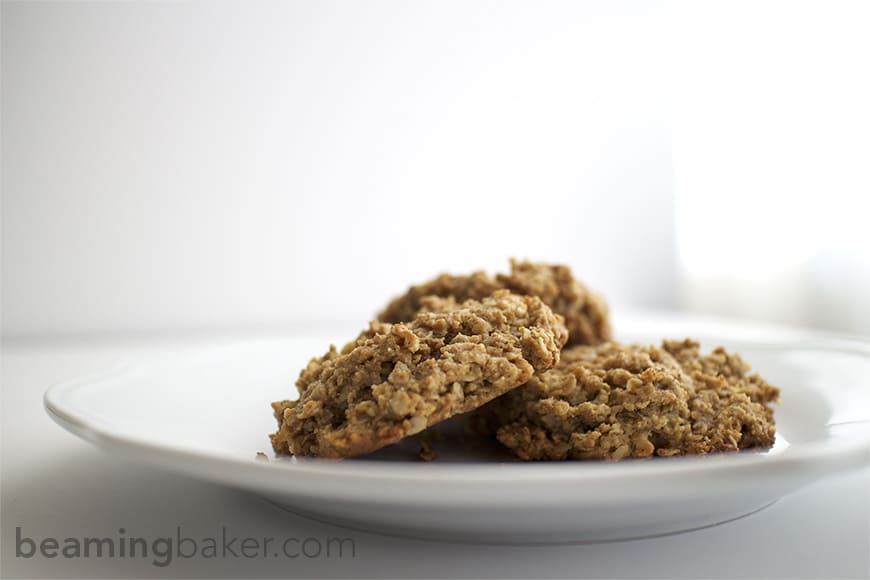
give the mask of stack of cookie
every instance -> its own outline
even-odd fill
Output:
[[[749,369],[739,356],[719,348],[704,356],[695,340],[666,340],[659,346],[625,345],[612,340],[606,302],[574,278],[568,266],[511,261],[511,273],[489,276],[481,271],[465,276],[442,275],[395,298],[357,339],[310,362],[298,378],[299,399],[272,403],[280,429],[270,437],[276,453],[335,458],[359,456],[391,444],[456,415],[474,412],[503,445],[523,460],[616,459],[705,453],[773,446],[775,428],[771,403],[778,399],[778,390]]]

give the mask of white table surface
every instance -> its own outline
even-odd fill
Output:
[[[118,460],[64,431],[47,416],[42,405],[42,393],[52,384],[108,368],[119,360],[140,359],[199,346],[203,339],[122,339],[107,341],[4,342],[2,350],[2,578],[247,577],[388,577],[577,578],[870,578],[870,468],[826,479],[780,500],[765,510],[737,521],[689,533],[650,539],[591,545],[528,546],[491,546],[452,544],[396,538],[339,528],[289,514],[251,494]],[[16,528],[34,539],[116,535],[122,526],[129,534],[153,538],[173,535],[178,525],[190,536],[216,536],[224,526],[235,536],[312,537],[352,537],[356,557],[296,559],[245,558],[177,559],[165,567],[154,566],[150,559],[16,557]]]

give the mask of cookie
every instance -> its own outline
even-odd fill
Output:
[[[497,280],[514,293],[537,296],[555,312],[563,316],[569,332],[568,346],[583,344],[592,345],[607,341],[612,337],[607,304],[601,296],[591,291],[573,276],[571,269],[566,265],[536,263],[511,259],[511,273],[507,275],[501,274],[497,276]]]
[[[663,348],[674,357],[693,382],[695,395],[691,402],[693,435],[701,452],[740,449],[753,447],[768,448],[774,444],[775,436],[774,410],[769,404],[779,402],[779,389],[772,386],[756,373],[751,373],[751,368],[737,353],[730,353],[720,346],[707,355],[701,355],[699,343],[687,339],[680,341],[663,341]]]
[[[768,403],[778,401],[778,390],[756,374],[749,374],[749,367],[739,356],[718,348],[708,355],[701,355],[697,342],[687,339],[683,341],[664,341],[661,347],[628,345],[610,342],[597,346],[578,346],[564,350],[559,364],[551,370],[532,377],[527,384],[494,401],[483,411],[496,419],[498,440],[520,458],[527,460],[595,459],[619,459],[706,453],[773,446],[775,434],[773,412]]]
[[[276,453],[335,458],[357,456],[381,448],[457,414],[468,412],[527,382],[535,372],[546,370],[558,363],[560,351],[568,336],[561,317],[556,315],[537,297],[516,295],[502,289],[480,301],[468,300],[459,304],[455,299],[431,297],[420,301],[421,310],[411,322],[391,324],[375,322],[355,340],[338,352],[333,346],[323,357],[312,360],[297,380],[299,400],[272,403],[280,429],[270,437]]]
[[[392,323],[413,320],[422,307],[422,299],[427,296],[453,297],[459,302],[469,299],[479,300],[499,289],[509,289],[514,293],[539,297],[556,313],[563,316],[569,332],[569,345],[582,344],[598,344],[610,339],[611,333],[607,304],[602,297],[591,291],[574,277],[568,266],[512,260],[510,274],[499,274],[495,279],[482,272],[465,275],[442,274],[433,280],[412,287],[403,295],[391,301],[378,316],[378,320]]]
[[[468,275],[454,275],[443,273],[434,279],[418,285],[412,285],[405,294],[392,300],[376,318],[380,321],[390,323],[406,322],[413,321],[421,309],[423,298],[428,296],[451,297],[460,302],[470,299],[480,300],[490,295],[497,290],[505,288],[504,286],[483,272],[479,271]]]

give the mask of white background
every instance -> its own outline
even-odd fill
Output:
[[[441,271],[505,270],[510,255],[565,262],[615,301],[652,305],[672,303],[674,260],[665,8],[661,3],[485,3],[325,2],[219,6],[171,3],[21,4],[3,5],[3,315],[6,335],[178,329],[279,324],[310,319],[354,317],[364,322],[392,295]]]
[[[393,294],[440,271],[504,270],[509,256],[568,262],[587,284],[602,291],[615,307],[680,308],[870,334],[870,239],[867,232],[870,154],[869,7],[861,2],[327,2],[312,3],[72,2],[2,3],[2,329],[5,337],[280,327],[325,319],[351,319],[362,324]]]
[[[850,1],[684,2],[673,3],[670,58],[673,68],[673,139],[680,303],[684,308],[723,315],[764,319],[870,335],[870,69],[870,3]]]

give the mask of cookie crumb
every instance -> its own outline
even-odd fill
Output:
[[[429,462],[436,460],[438,457],[437,453],[434,448],[430,441],[424,438],[421,442],[421,447],[417,457],[422,461]]]

